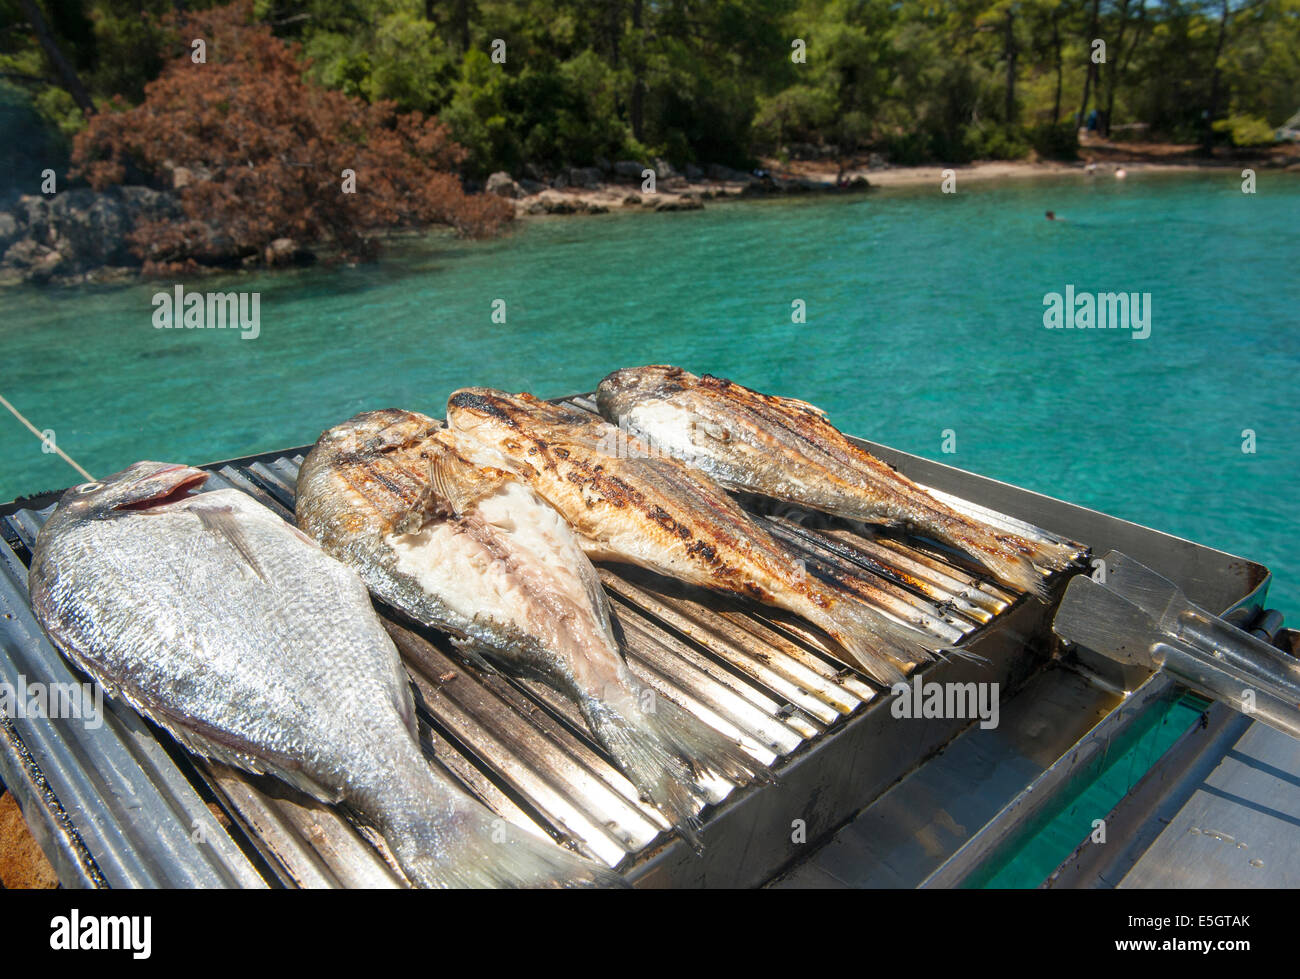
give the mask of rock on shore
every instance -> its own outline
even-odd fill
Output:
[[[78,187],[49,196],[24,195],[0,205],[0,286],[22,283],[67,283],[122,280],[138,273],[144,263],[132,250],[127,236],[144,221],[183,221],[185,216],[173,192],[133,185],[109,187],[102,191]],[[216,268],[264,264],[268,267],[311,264],[317,256],[288,238],[275,239],[261,251],[237,248],[218,226],[210,226],[196,252],[202,255],[201,261]],[[191,179],[177,167],[178,187]]]
[[[759,176],[716,164],[703,168],[690,163],[680,172],[661,159],[648,164],[639,161],[623,160],[588,168],[567,168],[547,178],[535,165],[525,165],[518,179],[503,171],[490,175],[485,190],[514,201],[517,216],[601,214],[616,210],[631,210],[665,212],[701,209],[707,200],[727,197],[866,190],[868,179],[859,175],[843,185],[827,179],[769,174]],[[645,186],[647,172],[654,175],[653,190]]]
[[[0,212],[0,283],[86,277],[104,279],[125,276],[143,263],[131,253],[126,237],[139,222],[149,220],[179,220],[183,215],[173,195],[141,186],[115,186],[99,192],[86,188],[71,189],[49,197],[24,195]]]

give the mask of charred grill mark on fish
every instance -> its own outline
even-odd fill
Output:
[[[854,662],[882,682],[893,683],[914,663],[928,659],[936,641],[910,624],[902,624],[832,587],[797,571],[795,556],[752,519],[711,479],[594,416],[547,404],[527,394],[512,395],[486,389],[469,389],[453,394],[448,403],[448,424],[475,459],[512,469],[563,514],[586,539],[592,556],[634,563],[684,581],[786,608],[826,630]]]
[[[755,493],[845,518],[895,527],[946,543],[970,555],[1005,583],[1045,599],[1046,586],[1038,567],[1051,571],[1066,568],[1074,558],[1069,548],[1039,543],[990,527],[951,508],[850,440],[830,424],[823,411],[805,402],[762,394],[725,379],[704,375],[699,378],[677,367],[656,366],[615,371],[599,385],[598,408],[608,421],[621,423],[676,452],[732,489]]]

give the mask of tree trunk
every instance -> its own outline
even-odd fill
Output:
[[[29,21],[46,56],[56,70],[65,88],[85,115],[89,116],[95,113],[94,103],[81,81],[70,61],[64,56],[50,30],[35,0],[19,0],[20,6]]]
[[[1082,101],[1078,116],[1078,124],[1081,128],[1085,124],[1087,107],[1089,100],[1091,87],[1096,73],[1097,64],[1092,60],[1092,41],[1097,38],[1099,23],[1099,8],[1100,0],[1093,0],[1089,35],[1086,39],[1086,46],[1088,62]]]
[[[622,0],[607,0],[607,30],[609,38],[610,59],[612,68],[617,71],[619,66],[620,44],[622,25]]]
[[[634,138],[638,141],[643,140],[643,111],[644,81],[642,75],[644,60],[643,39],[640,34],[642,26],[643,0],[633,0],[631,13],[632,27],[637,36],[637,45],[634,66],[634,80],[629,109],[630,121]]]
[[[1015,122],[1015,87],[1017,52],[1014,29],[1014,15],[1009,7],[1006,18],[1004,45],[1004,51],[1007,65],[1005,91],[1005,118],[1008,125]]]
[[[1102,132],[1109,140],[1111,133],[1111,118],[1123,51],[1123,43],[1128,24],[1128,14],[1131,0],[1124,0],[1119,10],[1120,24],[1116,35],[1113,53],[1114,57],[1108,57],[1109,70],[1106,72],[1107,86],[1105,109],[1102,120]]]
[[[1053,127],[1059,122],[1062,96],[1063,68],[1062,59],[1061,40],[1059,30],[1059,15],[1054,9],[1052,22],[1053,34],[1053,41],[1055,56],[1056,84],[1053,117]]]
[[[462,52],[468,51],[470,44],[470,0],[458,0],[456,11],[456,18],[455,25]]]
[[[1145,18],[1145,0],[1140,0],[1136,19],[1137,23],[1132,42],[1123,54],[1122,59],[1118,67],[1120,79],[1126,75],[1128,66],[1134,54],[1141,45],[1147,26]]]
[[[1204,121],[1203,136],[1203,148],[1207,153],[1212,150],[1214,141],[1213,123],[1218,112],[1218,105],[1220,97],[1221,77],[1219,63],[1225,43],[1230,13],[1229,12],[1228,0],[1222,0],[1220,25],[1216,45],[1212,72],[1208,111]]]

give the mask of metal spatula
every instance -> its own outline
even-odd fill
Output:
[[[1153,570],[1119,551],[1112,550],[1102,558],[1106,572],[1106,585],[1156,618],[1160,625],[1187,643],[1216,651],[1246,671],[1256,670],[1293,690],[1300,698],[1300,661],[1200,607],[1193,604],[1176,584]]]
[[[1190,602],[1174,583],[1121,553],[1113,551],[1105,556],[1105,583],[1080,574],[1066,588],[1053,628],[1059,636],[1116,660],[1167,671],[1189,687],[1300,739],[1300,665],[1279,651]]]

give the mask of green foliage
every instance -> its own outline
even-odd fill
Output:
[[[62,88],[46,87],[37,92],[32,99],[32,104],[44,123],[52,127],[64,143],[85,127],[85,118],[71,96]],[[57,139],[52,145],[59,144]]]
[[[351,96],[442,117],[468,152],[467,173],[592,164],[598,157],[751,165],[759,155],[788,156],[793,145],[812,144],[844,157],[870,150],[887,152],[898,164],[1026,156],[1076,158],[1075,124],[1094,109],[1116,126],[1139,122],[1153,138],[1208,142],[1215,133],[1237,145],[1258,145],[1300,105],[1300,0],[1261,0],[1225,6],[1205,0],[1095,0],[1074,0],[527,0],[255,0],[254,15],[284,39],[300,43],[310,79]],[[97,103],[118,95],[136,105],[163,65],[163,23],[175,0],[38,0],[52,32]],[[85,121],[29,28],[18,0],[0,0],[0,67],[2,76],[23,87],[52,131],[74,133]],[[1092,65],[1089,42],[1100,35],[1109,41],[1106,63]],[[488,56],[498,38],[507,45],[504,64]],[[204,10],[220,0],[186,0],[185,9]],[[803,43],[806,60],[792,60],[795,40]]]
[[[1024,158],[1028,154],[1031,147],[1024,131],[1019,126],[996,123],[985,123],[968,126],[964,132],[966,145],[971,156],[977,159],[996,160],[1008,160]]]
[[[11,191],[34,193],[41,182],[40,173],[44,168],[53,168],[61,177],[67,166],[70,144],[66,136],[51,122],[52,114],[36,104],[29,94],[13,85],[0,80],[0,131],[5,137],[0,143],[0,197]]]
[[[471,167],[481,172],[500,165],[513,170],[521,161],[522,149],[517,129],[510,124],[507,105],[509,78],[491,62],[487,54],[478,50],[471,50],[465,55],[461,76],[451,101],[442,115],[459,142],[469,150]]]
[[[618,114],[618,96],[624,80],[599,56],[589,49],[547,71],[521,73],[519,84],[524,119],[529,123],[521,146],[524,159],[552,165],[570,162],[589,165],[598,157],[615,158],[623,155],[627,134]]]
[[[832,123],[838,106],[834,93],[807,85],[794,85],[762,101],[754,123],[755,136],[761,148],[773,151],[792,142],[813,142]]]
[[[1029,143],[1037,154],[1043,158],[1066,161],[1077,159],[1078,155],[1077,128],[1071,123],[1057,124],[1043,123],[1027,129],[1026,136]]]
[[[1213,129],[1217,132],[1227,133],[1234,147],[1256,147],[1270,145],[1275,141],[1275,131],[1264,118],[1257,116],[1233,115],[1228,118],[1214,122]]]
[[[387,9],[360,31],[341,22],[339,28],[312,32],[304,43],[304,52],[312,61],[311,74],[323,84],[371,101],[393,100],[402,111],[425,110],[446,104],[451,96],[458,65],[437,35],[434,26],[420,16],[414,4],[408,9]]]
[[[103,95],[120,95],[132,102],[138,102],[143,96],[144,85],[161,71],[164,62],[160,56],[166,34],[162,26],[162,17],[172,8],[169,0],[101,0],[89,6],[93,37],[93,65],[87,81],[92,90]]]

